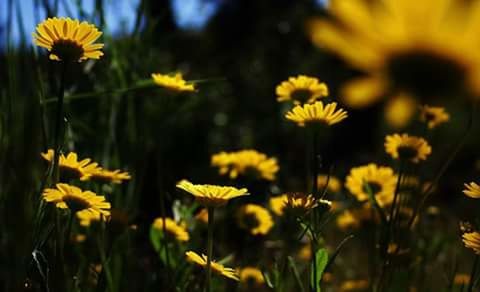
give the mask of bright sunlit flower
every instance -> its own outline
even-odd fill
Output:
[[[383,207],[391,203],[392,202],[397,181],[397,177],[394,172],[390,167],[376,166],[378,165],[372,163],[367,165],[352,168],[348,176],[347,176],[345,185],[352,195],[354,195],[359,202],[369,201],[369,190],[376,199],[379,205]]]
[[[113,171],[101,168],[97,168],[88,173],[89,174],[91,179],[103,182],[110,182],[116,184],[120,184],[125,180],[130,180],[131,178],[130,174],[127,172],[123,172],[119,170],[115,170]]]
[[[405,93],[423,97],[448,96],[465,93],[479,97],[480,89],[480,52],[477,47],[480,42],[480,28],[479,24],[480,6],[479,1],[460,1],[442,0],[404,1],[394,0],[374,1],[352,0],[331,0],[329,10],[334,17],[328,20],[313,20],[310,25],[310,35],[313,42],[320,47],[326,48],[337,54],[357,69],[366,72],[368,76],[355,79],[345,86],[342,96],[346,104],[353,107],[368,106],[390,93],[395,95]]]
[[[304,104],[303,106],[299,105],[295,107],[285,115],[285,118],[296,123],[300,126],[304,127],[303,126],[311,124],[322,124],[330,126],[340,122],[348,117],[347,112],[340,108],[337,111],[337,103],[335,102],[330,103],[324,106],[324,104],[320,101],[318,101],[313,104]]]
[[[464,233],[462,237],[462,240],[466,248],[468,248],[472,250],[478,255],[480,255],[480,233],[476,231],[472,232]]]
[[[443,107],[434,107],[426,105],[425,105],[420,108],[420,121],[426,123],[429,129],[432,129],[439,125],[448,121],[449,121],[450,117]]]
[[[91,179],[91,173],[96,171],[99,169],[98,164],[91,161],[91,159],[87,158],[79,161],[76,152],[69,152],[66,157],[64,154],[60,154],[59,159],[59,168],[62,181],[63,180],[75,179],[79,179],[83,181]],[[54,149],[50,149],[45,153],[40,153],[43,158],[51,163],[54,158]]]
[[[395,134],[391,135],[387,135],[385,139],[385,149],[387,153],[391,155],[393,159],[407,160],[411,162],[416,163],[420,162],[420,160],[426,160],[427,156],[431,153],[431,148],[427,141],[421,137],[411,136],[407,134]]]
[[[271,181],[275,180],[275,176],[279,169],[278,163],[276,159],[268,156],[255,150],[240,150],[242,151],[230,152],[221,152],[212,156],[211,161],[211,165],[219,168],[219,172],[223,175],[228,174],[231,179],[235,179],[240,175],[251,175],[254,177]]]
[[[272,217],[268,211],[268,210],[259,205],[253,204],[247,204],[240,208],[237,214],[237,221],[240,227],[249,231],[253,235],[264,235],[268,234],[271,229],[274,225]]]
[[[203,205],[215,207],[225,205],[229,200],[237,197],[242,196],[248,195],[248,191],[246,188],[238,189],[234,187],[227,186],[207,185],[195,185],[190,182],[186,180],[181,180],[176,186],[181,189],[193,195],[198,202]]]
[[[239,281],[240,279],[237,272],[234,269],[225,267],[223,265],[216,262],[212,260],[211,263],[211,270],[215,273],[234,280]],[[201,256],[196,253],[192,251],[187,251],[186,254],[187,260],[196,264],[204,268],[206,268],[207,264],[207,256],[203,254]]]
[[[177,241],[184,242],[188,241],[190,237],[185,225],[186,224],[177,224],[174,219],[169,218],[165,218],[165,220],[162,219],[164,218],[156,218],[153,223],[153,227],[161,232],[163,232],[164,227],[168,237],[176,239]]]
[[[466,189],[464,190],[463,191],[464,194],[472,198],[480,198],[480,185],[474,182],[470,182],[470,184],[464,184],[464,185]]]
[[[316,78],[303,75],[300,75],[296,77],[290,77],[287,81],[283,81],[281,84],[276,87],[277,101],[282,102],[291,100],[297,105],[305,103],[314,103],[317,99],[328,96],[328,88],[326,84],[321,82]]]
[[[70,209],[71,211],[76,213],[79,218],[82,218],[86,216],[105,218],[110,215],[110,210],[111,206],[109,202],[106,202],[104,196],[99,196],[90,191],[83,191],[77,187],[62,183],[58,183],[55,188],[48,188],[43,191],[43,198],[46,202],[50,202],[55,204],[57,208],[64,209]]]
[[[178,73],[173,76],[156,73],[152,73],[151,76],[153,79],[154,83],[166,89],[177,92],[191,92],[195,91],[195,89],[194,84],[188,83],[183,78],[182,74]]]
[[[246,285],[254,287],[263,285],[265,282],[263,275],[260,269],[259,269],[255,267],[250,267],[248,266],[241,269],[240,268],[239,274],[240,282]]]
[[[56,61],[79,62],[89,59],[99,59],[103,54],[101,50],[104,45],[99,43],[93,44],[102,34],[94,25],[84,21],[82,22],[68,18],[55,18],[49,18],[37,25],[36,29],[36,33],[32,33],[35,45],[46,48],[50,53],[49,58]]]

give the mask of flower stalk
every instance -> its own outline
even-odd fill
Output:
[[[213,250],[213,242],[214,212],[214,207],[209,206],[208,209],[208,222],[207,249],[207,258],[206,275],[206,279],[205,292],[210,292],[211,290],[211,262]]]

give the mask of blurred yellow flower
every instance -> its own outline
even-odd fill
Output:
[[[68,18],[55,18],[48,18],[36,26],[36,33],[33,33],[33,38],[35,45],[45,48],[50,52],[49,58],[56,61],[79,62],[89,59],[99,59],[103,54],[101,50],[104,45],[99,43],[93,44],[102,34],[94,25],[84,21],[82,22]]]
[[[306,243],[302,245],[299,249],[297,253],[298,258],[306,262],[311,260],[312,251],[311,244],[310,242],[306,242]]]
[[[285,194],[282,195],[273,197],[269,199],[269,206],[273,213],[278,216],[282,216],[284,214],[284,210],[286,206],[288,196]]]
[[[205,224],[208,224],[208,210],[207,208],[203,208],[195,215],[195,219]]]
[[[91,173],[98,170],[98,164],[93,162],[88,158],[78,161],[78,155],[74,152],[69,152],[66,157],[64,154],[60,154],[59,159],[59,167],[61,178],[65,180],[72,179],[79,179],[83,181],[90,179]],[[41,156],[47,161],[51,163],[54,158],[54,149],[50,149],[45,153],[41,153]]]
[[[260,269],[253,267],[248,266],[241,269],[240,268],[239,274],[240,282],[246,285],[255,287],[256,286],[260,286],[264,284],[265,282],[263,275]]]
[[[297,105],[305,103],[314,103],[317,99],[328,96],[328,88],[325,83],[321,82],[316,78],[303,75],[300,75],[296,77],[290,77],[287,81],[283,81],[281,84],[276,87],[277,101],[282,102],[291,100]]]
[[[391,155],[395,159],[406,160],[417,164],[421,160],[426,160],[427,157],[432,151],[430,146],[426,140],[420,137],[412,136],[407,135],[409,134],[395,134],[391,135],[387,135],[385,139],[385,144],[384,144],[386,152]]]
[[[228,174],[231,179],[235,179],[240,175],[251,175],[257,178],[261,178],[266,180],[273,181],[277,172],[278,172],[279,168],[276,158],[270,158],[266,155],[255,150],[248,150],[250,149],[233,152],[221,152],[212,156],[211,161],[211,165],[219,168],[220,175]]]
[[[64,209],[70,209],[71,211],[76,213],[79,218],[85,215],[88,216],[97,216],[104,219],[110,215],[110,210],[111,206],[109,202],[106,202],[104,196],[99,196],[90,191],[83,191],[77,187],[62,183],[57,183],[55,189],[48,188],[43,191],[43,198],[46,202],[50,202],[55,204],[57,208]]]
[[[360,202],[368,201],[369,197],[368,188],[369,188],[380,206],[385,206],[389,204],[393,201],[394,193],[397,181],[397,177],[394,172],[390,167],[377,166],[376,164],[370,163],[371,164],[352,168],[348,176],[347,175],[345,186],[356,198]]]
[[[427,123],[428,129],[432,129],[439,125],[448,121],[449,121],[450,117],[443,107],[434,107],[426,105],[425,105],[420,108],[420,121]]]
[[[464,185],[466,189],[464,190],[463,191],[464,194],[472,198],[480,198],[480,185],[474,182],[470,182],[470,184],[464,184]]]
[[[79,212],[81,213],[77,213],[77,217],[79,220],[79,224],[84,227],[87,227],[91,225],[93,223],[91,222],[96,222],[100,221],[102,216],[100,214],[96,213],[95,213]]]
[[[101,168],[97,168],[87,172],[92,180],[95,180],[103,182],[110,182],[116,184],[120,184],[125,180],[130,180],[131,178],[130,174],[127,172],[123,172],[120,170],[115,170],[113,171]]]
[[[352,209],[350,210],[346,210],[337,217],[336,220],[337,227],[342,230],[346,231],[347,230],[355,229],[359,228],[363,224],[367,222],[375,222],[379,219],[376,212],[372,209],[370,205],[364,204],[359,208]]]
[[[195,185],[190,182],[186,180],[181,180],[176,186],[181,189],[193,195],[197,201],[201,204],[205,206],[209,206],[214,207],[225,205],[229,200],[237,197],[242,196],[248,195],[248,191],[246,188],[238,189],[234,187],[227,186],[207,185]]]
[[[454,277],[454,281],[453,281],[455,285],[468,285],[470,282],[470,276],[469,274],[461,273],[456,273]]]
[[[343,282],[340,288],[340,291],[344,292],[351,291],[364,291],[368,289],[369,288],[369,284],[368,280],[348,280]]]
[[[165,88],[166,89],[177,92],[191,92],[195,91],[195,89],[194,84],[187,83],[183,78],[182,74],[180,73],[175,74],[175,76],[166,75],[157,73],[152,73],[151,76],[154,82],[155,83],[161,87]]]
[[[330,176],[322,174],[319,174],[317,178],[317,182],[319,189],[319,190],[323,190],[326,186],[328,191],[333,192],[331,193],[336,193],[340,191],[342,187],[342,183],[341,182],[337,177],[330,175]],[[327,186],[327,182],[328,182],[328,186]]]
[[[234,269],[225,267],[223,265],[216,262],[212,260],[211,263],[211,270],[215,273],[234,280],[239,281],[240,279],[237,272]],[[207,264],[207,256],[203,254],[201,256],[196,253],[192,251],[188,251],[185,253],[188,261],[195,263],[200,266],[204,268],[206,268]]]
[[[320,101],[318,101],[313,104],[307,104],[295,106],[292,110],[286,113],[285,118],[296,123],[300,126],[304,127],[303,126],[311,124],[323,124],[329,126],[333,125],[340,122],[348,117],[347,112],[340,108],[337,111],[337,103],[335,102],[330,103],[324,106],[324,104]]]
[[[259,205],[253,204],[246,204],[240,208],[237,214],[237,221],[240,227],[249,231],[253,235],[266,235],[270,231],[274,224],[272,217],[268,211],[268,210]]]
[[[406,127],[413,118],[417,110],[417,103],[415,99],[410,96],[406,95],[400,95],[390,99],[387,103],[384,110],[384,114],[386,122],[393,128],[400,129]]]
[[[463,233],[462,240],[466,248],[468,248],[472,250],[478,255],[480,255],[480,233],[476,231],[472,232]]]
[[[158,230],[162,232],[163,232],[164,227],[166,232],[168,237],[176,239],[177,241],[184,242],[189,241],[189,234],[184,224],[178,224],[172,219],[167,217],[164,221],[163,218],[156,218],[153,223],[153,227]]]
[[[314,20],[310,22],[309,31],[313,43],[336,53],[353,66],[370,75],[352,80],[341,95],[347,105],[354,107],[368,106],[388,94],[405,93],[423,97],[433,97],[464,93],[478,97],[480,91],[480,53],[477,46],[480,41],[480,28],[479,23],[480,3],[476,1],[427,0],[421,1],[408,0],[402,1],[394,0],[376,1],[350,0],[331,0],[329,10],[334,17],[330,20]]]

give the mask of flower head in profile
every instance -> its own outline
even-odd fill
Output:
[[[191,92],[195,91],[195,89],[194,84],[188,83],[183,78],[182,74],[180,73],[175,74],[174,76],[166,75],[158,73],[152,73],[151,76],[155,84],[156,84],[161,87],[171,91],[178,92]]]
[[[238,197],[248,195],[248,191],[246,188],[238,189],[234,187],[226,186],[208,185],[193,184],[187,180],[183,180],[176,184],[177,188],[181,189],[193,195],[197,201],[201,204],[205,206],[216,207],[225,205],[229,200]]]
[[[79,161],[78,156],[75,152],[70,152],[65,156],[64,154],[60,154],[59,159],[59,168],[62,181],[63,180],[75,179],[79,179],[83,181],[91,179],[91,173],[99,170],[98,164],[93,162],[89,158],[83,159]],[[54,158],[54,150],[50,149],[45,153],[41,153],[41,155],[47,162],[52,162]]]
[[[87,173],[90,175],[90,179],[103,182],[110,182],[116,184],[120,184],[125,180],[130,180],[131,178],[130,174],[127,172],[123,172],[120,170],[114,170],[114,171],[101,168],[97,168]]]
[[[247,266],[245,267],[244,267],[239,270],[239,274],[240,282],[244,285],[248,286],[249,287],[256,287],[264,285],[265,281],[262,273],[260,269],[259,269],[255,267]]]
[[[162,233],[165,228],[166,235],[167,237],[172,238],[180,242],[184,242],[189,241],[190,237],[188,232],[184,224],[179,224],[174,220],[170,218],[156,218],[153,223],[153,228],[154,228]]]
[[[320,101],[318,101],[313,104],[307,104],[295,106],[292,110],[286,113],[285,118],[296,123],[298,125],[302,127],[306,125],[322,124],[325,125],[330,126],[340,122],[346,118],[347,118],[347,112],[342,109],[337,109],[337,103],[333,102],[325,105]]]
[[[394,193],[397,181],[397,177],[394,172],[390,167],[378,166],[372,163],[367,165],[352,168],[348,176],[347,175],[345,186],[349,191],[358,201],[363,202],[368,201],[370,196],[369,193],[373,195],[380,206],[385,206],[389,204],[393,201]]]
[[[414,163],[418,163],[422,160],[426,160],[427,157],[432,151],[430,146],[426,140],[420,137],[412,136],[405,134],[399,134],[387,135],[385,139],[385,144],[384,144],[386,152],[391,155],[392,158],[397,159],[408,161]]]
[[[478,255],[480,255],[480,233],[476,231],[472,231],[474,232],[467,232],[462,235],[462,240],[466,248],[468,248],[472,250]]]
[[[240,227],[247,230],[250,234],[255,235],[265,235],[269,233],[274,224],[272,217],[268,211],[268,210],[259,205],[253,204],[246,204],[240,208],[237,214],[237,221]]]
[[[298,216],[302,216],[305,215],[315,208],[321,204],[332,204],[328,201],[324,200],[317,200],[314,196],[310,194],[306,194],[298,192],[293,192],[291,193],[287,193],[286,211]]]
[[[46,202],[50,202],[55,204],[57,208],[64,209],[69,209],[73,212],[75,212],[80,219],[86,217],[105,218],[109,216],[111,207],[110,203],[106,201],[104,196],[99,196],[90,191],[83,191],[77,187],[62,183],[58,183],[55,188],[48,188],[43,191],[43,198]]]
[[[465,188],[463,191],[464,194],[472,198],[480,198],[480,185],[474,182],[470,182],[470,184],[464,184]]]
[[[432,129],[445,122],[449,121],[450,117],[443,107],[434,107],[426,105],[425,105],[420,108],[420,121],[426,123],[429,129]]]
[[[216,273],[217,274],[234,280],[239,281],[239,277],[237,272],[234,269],[225,267],[223,265],[212,260],[211,262],[211,266],[212,272]],[[187,260],[196,264],[202,267],[202,268],[206,268],[207,264],[207,256],[203,254],[201,255],[198,254],[192,251],[187,251],[186,254]]]
[[[81,62],[88,59],[98,59],[104,54],[101,50],[104,44],[94,43],[102,34],[94,25],[84,21],[82,22],[68,18],[55,18],[49,18],[37,25],[36,29],[36,33],[33,33],[33,38],[35,45],[46,48],[50,53],[49,58],[56,61],[75,62]]]
[[[305,103],[314,103],[317,99],[328,96],[328,88],[326,84],[321,82],[316,78],[303,75],[300,75],[296,77],[290,77],[287,81],[283,81],[281,84],[276,87],[277,101],[282,102],[291,100],[297,105]]]
[[[275,180],[275,176],[279,169],[279,167],[276,158],[270,157],[255,150],[248,150],[244,150],[233,152],[221,152],[212,156],[211,161],[212,166],[218,167],[221,175],[228,174],[231,179],[235,179],[240,175],[251,176],[271,181]]]
[[[328,19],[317,19],[310,22],[309,33],[314,44],[337,54],[348,63],[367,75],[353,79],[342,88],[340,95],[347,106],[360,108],[374,104],[386,96],[394,96],[400,94],[407,94],[423,98],[430,98],[460,94],[480,96],[480,53],[477,46],[480,41],[480,27],[477,22],[480,11],[480,4],[476,1],[426,0],[421,1],[405,0],[364,1],[360,0],[331,0],[328,10],[333,17]]]

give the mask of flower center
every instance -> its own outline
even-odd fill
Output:
[[[363,185],[364,192],[368,194],[370,190],[374,197],[375,196],[382,190],[382,185],[376,182],[370,181],[369,182],[365,182],[364,187]]]
[[[417,156],[417,151],[414,147],[408,146],[399,146],[397,152],[398,150],[399,158],[402,159],[408,160],[412,159]]]
[[[60,169],[61,181],[63,181],[67,182],[70,180],[81,178],[80,177],[84,174],[78,170],[78,169],[67,166],[61,166]]]
[[[79,60],[82,56],[84,52],[83,48],[75,42],[70,40],[58,40],[53,44],[52,48],[51,53],[57,56],[62,60],[67,62],[68,61],[74,62]]]
[[[307,102],[311,97],[312,96],[312,92],[308,89],[295,89],[291,94],[292,99],[299,101],[303,103]]]
[[[411,51],[392,56],[389,62],[387,70],[393,81],[393,86],[398,89],[403,90],[407,90],[422,97],[427,97],[444,96],[453,93],[465,92],[466,79],[467,71],[465,67],[454,60],[436,53],[427,51]]]
[[[255,215],[256,214],[249,213],[242,216],[242,225],[247,229],[253,229],[259,226],[260,224],[260,223]]]
[[[66,195],[65,197],[64,195],[63,201],[67,204],[68,208],[75,212],[90,208],[90,203],[82,198],[81,198],[77,196],[70,195]]]

